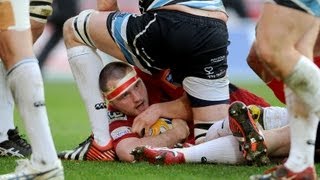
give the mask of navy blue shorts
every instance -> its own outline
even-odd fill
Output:
[[[170,68],[173,74],[175,81],[179,82],[188,76],[192,76],[207,79],[218,79],[226,76],[227,66],[227,47],[229,44],[227,27],[224,21],[217,19],[192,15],[184,12],[165,10],[158,10],[156,11],[148,12],[142,15],[133,15],[129,13],[124,13],[116,12],[109,15],[107,22],[107,27],[110,34],[121,49],[128,62],[141,68],[142,67],[151,72],[161,69]]]

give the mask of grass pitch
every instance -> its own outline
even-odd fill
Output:
[[[69,161],[63,161],[66,179],[142,179],[248,179],[250,175],[260,173],[272,166],[257,167],[253,166],[240,166],[209,164],[187,164],[168,166],[157,166],[146,163],[136,163],[136,164],[116,162],[91,162]],[[56,147],[58,151],[74,148],[90,134],[90,127],[85,108],[80,98],[79,93],[74,83],[69,83],[46,82],[45,85],[47,109],[51,128]],[[240,84],[240,86],[248,89],[265,98],[274,105],[282,105],[273,96],[272,92],[262,83],[258,82],[257,84]],[[15,167],[15,158],[0,158],[0,174],[7,173],[13,171]],[[19,128],[21,133],[25,134],[24,128],[18,115],[16,115],[16,124]],[[320,166],[317,164],[318,174],[320,174]]]

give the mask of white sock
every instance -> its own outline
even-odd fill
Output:
[[[290,126],[290,132],[291,144],[290,151],[288,159],[284,165],[294,172],[301,172],[306,168],[314,165],[314,157],[316,134],[317,132],[318,118],[314,113],[306,112],[307,107],[306,107],[300,98],[288,88],[286,88],[286,99],[288,111],[288,116],[290,119],[289,128]],[[303,111],[310,115],[307,117],[302,115],[297,111]]]
[[[226,119],[220,120],[214,123],[209,129],[206,135],[205,140],[205,141],[209,141],[221,137],[229,135],[232,135],[232,131],[230,129],[229,124],[229,120],[228,118]]]
[[[99,87],[99,74],[103,67],[101,60],[95,50],[87,46],[78,46],[66,50],[67,51],[70,67],[72,71],[74,78],[76,82],[82,98],[85,104],[89,117],[89,118],[96,143],[101,146],[106,146],[111,139],[109,132],[108,120],[107,111],[104,107],[104,100],[101,94]]]
[[[289,122],[287,116],[287,109],[282,107],[276,107],[270,106],[272,107],[265,107],[263,111],[263,125],[265,130],[268,130],[282,127],[289,124]]]
[[[194,130],[195,144],[199,144],[204,142],[206,141],[206,137],[208,132],[210,128],[215,122],[216,121],[195,121],[194,124]]]
[[[18,109],[23,120],[32,148],[32,160],[33,164],[40,167],[46,164],[51,164],[57,161],[57,156],[49,126],[46,108],[45,105],[45,101],[43,83],[41,72],[36,59],[24,59],[16,64],[9,70],[7,74],[8,82],[9,87],[10,87]]]
[[[7,133],[9,129],[15,129],[14,122],[13,112],[14,110],[14,103],[12,95],[7,83],[6,78],[6,71],[3,64],[1,60],[0,61],[0,125],[0,143],[6,140],[8,140],[8,136]]]
[[[307,105],[311,112],[316,112],[320,117],[320,103],[319,105],[320,99],[320,71],[318,67],[310,60],[306,57],[305,56],[301,56],[299,60],[295,66],[292,74],[286,78],[284,80],[285,84],[299,97],[300,97],[303,102]]]
[[[235,164],[239,164],[245,162],[245,160],[243,156],[243,154],[240,150],[239,145],[239,143],[234,136],[225,136],[217,139],[206,142],[203,143],[195,146],[187,147],[189,148],[175,149],[179,152],[183,152],[186,162],[195,163],[201,162],[206,163],[204,162],[211,163],[218,163]]]

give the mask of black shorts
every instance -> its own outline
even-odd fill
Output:
[[[229,44],[227,27],[224,21],[217,19],[192,15],[184,12],[165,10],[156,10],[139,16],[126,13],[116,13],[110,14],[107,23],[109,32],[115,41],[120,47],[126,58],[129,63],[140,66],[152,72],[161,69],[170,68],[175,78],[179,76],[181,81],[184,77],[191,76],[207,79],[218,79],[226,76],[227,66],[227,47]],[[125,26],[125,33],[123,30]]]

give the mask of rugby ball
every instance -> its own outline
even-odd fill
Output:
[[[149,135],[151,136],[155,136],[165,132],[166,131],[172,128],[172,123],[170,119],[162,118],[160,118],[156,121],[157,122],[153,124],[149,130]]]

